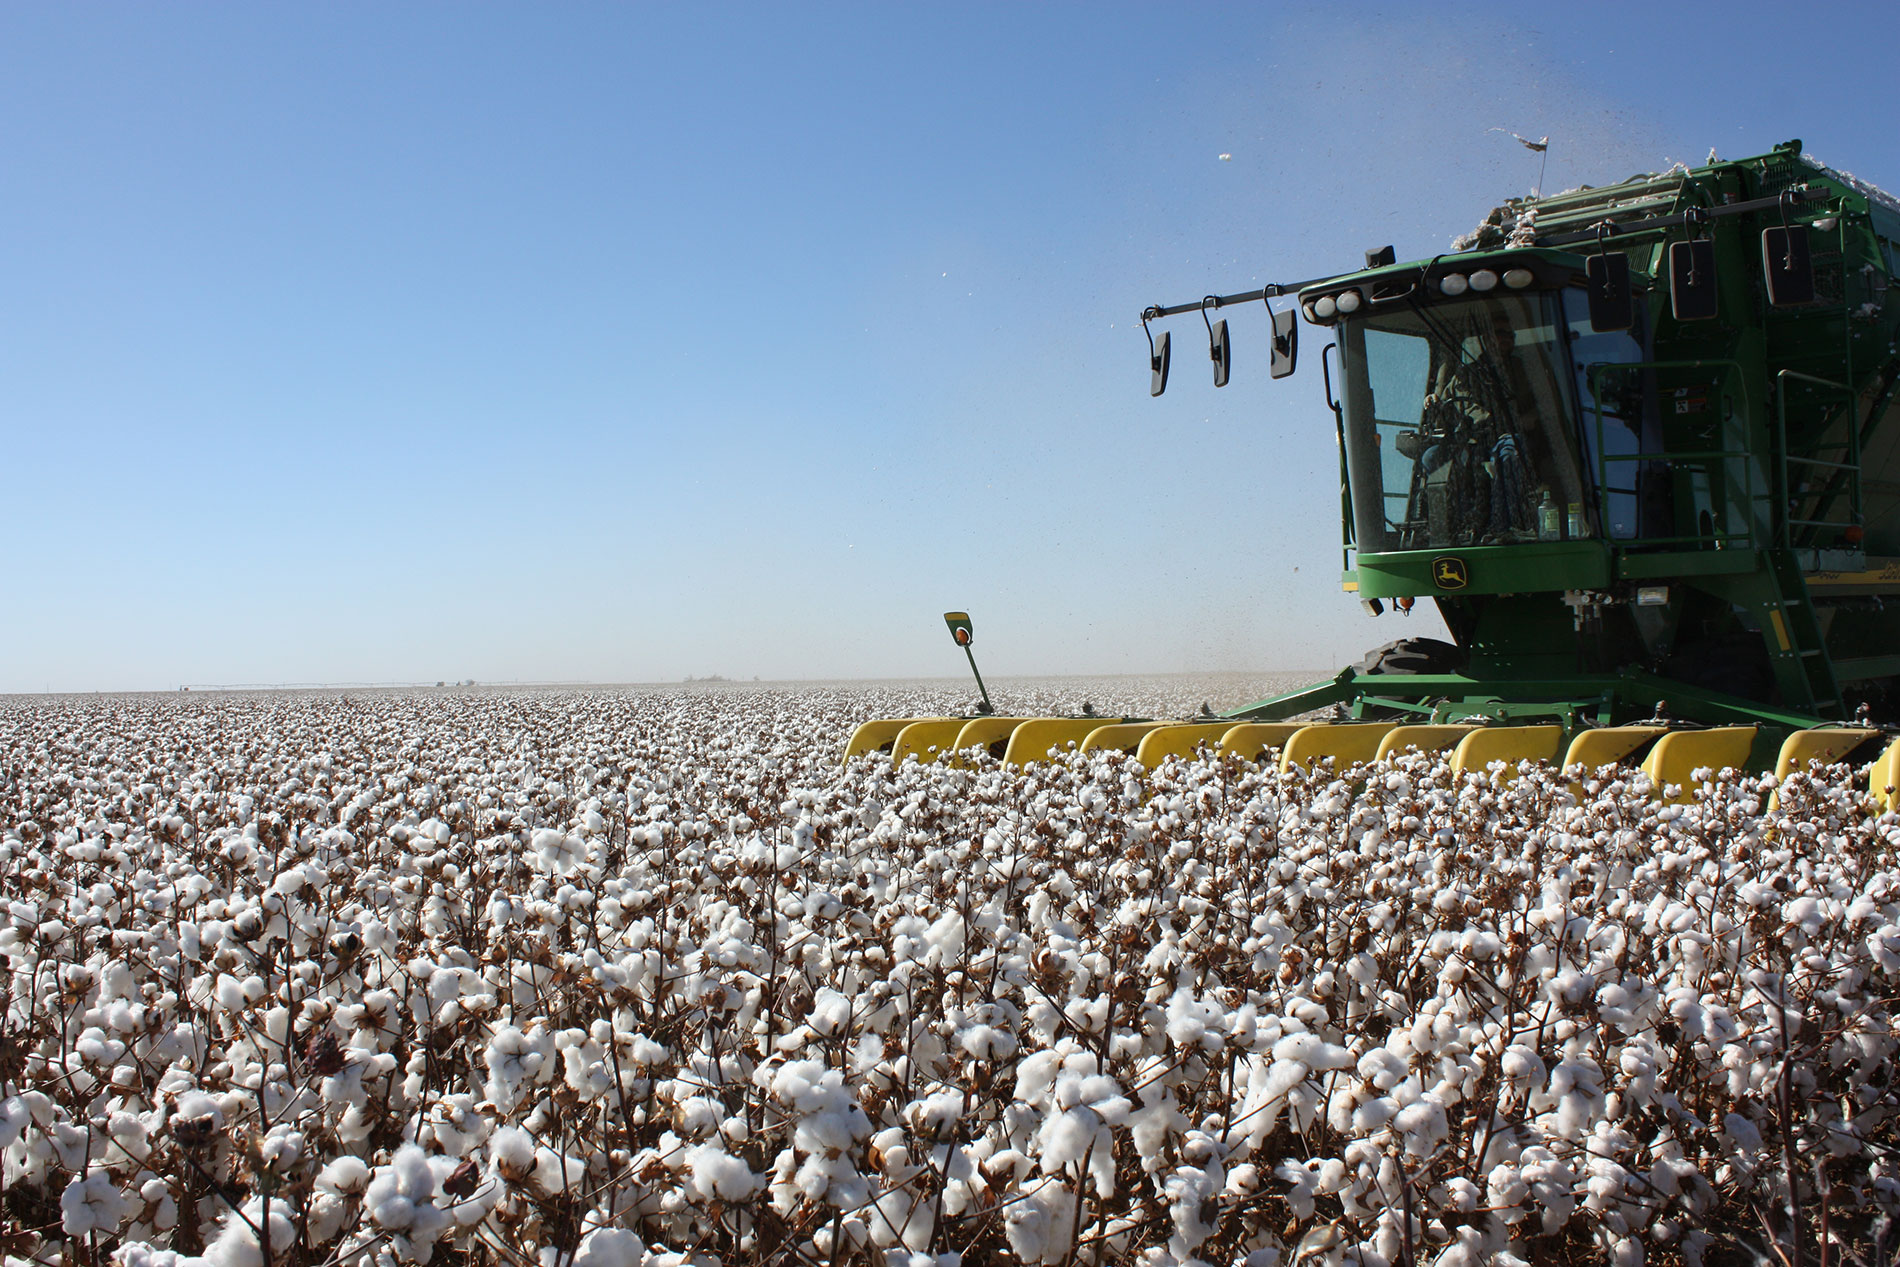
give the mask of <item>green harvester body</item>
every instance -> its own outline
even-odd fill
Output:
[[[1456,645],[1425,671],[1345,670],[1333,680],[1234,710],[1232,717],[1276,721],[1332,706],[1341,716],[1560,723],[1568,730],[1659,716],[1693,724],[1759,726],[1753,765],[1765,765],[1792,729],[1900,719],[1900,297],[1900,202],[1805,157],[1794,141],[1758,157],[1505,204],[1461,248],[1425,261],[1392,262],[1307,285],[1298,295],[1307,322],[1327,328],[1327,392],[1340,440],[1344,586],[1374,611],[1434,600]]]

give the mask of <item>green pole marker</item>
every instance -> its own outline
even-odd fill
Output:
[[[946,612],[944,618],[954,641],[964,649],[983,700],[977,712],[987,715],[994,714],[994,709],[970,649],[973,642],[973,628],[968,612]]]

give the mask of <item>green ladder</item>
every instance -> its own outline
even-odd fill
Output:
[[[1845,712],[1834,671],[1807,587],[1794,552],[1786,549],[1765,550],[1770,586],[1763,631],[1767,641],[1777,684],[1788,706],[1823,717],[1844,718]]]

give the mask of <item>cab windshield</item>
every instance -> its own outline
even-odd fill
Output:
[[[1564,314],[1555,292],[1527,292],[1434,304],[1340,320],[1338,332],[1343,380],[1344,429],[1358,551],[1373,552],[1558,540],[1591,536],[1595,510],[1578,455],[1575,396],[1565,344]]]

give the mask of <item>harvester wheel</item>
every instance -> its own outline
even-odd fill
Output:
[[[1357,668],[1361,675],[1379,675],[1408,676],[1460,672],[1467,666],[1468,658],[1464,650],[1453,644],[1433,638],[1416,637],[1396,640],[1368,653]],[[1366,721],[1416,719],[1416,715],[1397,709],[1374,705],[1363,706],[1359,716]]]
[[[1466,666],[1469,657],[1462,648],[1438,639],[1416,637],[1396,640],[1369,652],[1359,665],[1359,672],[1363,674],[1423,675],[1461,672]]]

